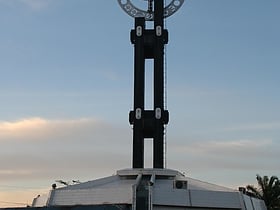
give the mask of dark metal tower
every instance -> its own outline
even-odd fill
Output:
[[[168,42],[168,32],[164,27],[164,18],[169,16],[176,12],[182,4],[184,0],[174,0],[166,7],[164,7],[164,0],[148,0],[148,8],[147,12],[134,7],[130,0],[122,1],[123,0],[118,0],[120,5],[127,13],[135,18],[135,27],[131,32],[131,41],[134,46],[134,110],[129,113],[129,121],[133,126],[133,168],[144,168],[144,140],[147,138],[153,138],[153,168],[164,168],[164,126],[168,124],[169,118],[168,110],[164,110],[164,47]],[[153,110],[145,110],[145,61],[148,59],[152,59],[154,63],[153,69],[154,77],[154,85],[153,89],[154,93]],[[153,29],[146,29],[146,21],[153,21]]]
[[[164,125],[168,123],[168,111],[164,109],[164,46],[168,41],[168,32],[164,28],[164,22],[163,11],[164,9],[163,0],[156,0],[154,6],[154,29],[145,29],[145,17],[135,17],[135,29],[131,31],[131,41],[134,45],[135,49],[134,50],[135,54],[134,61],[134,110],[130,112],[129,122],[133,125],[133,168],[144,168],[144,138],[153,138],[153,168],[164,168]],[[154,110],[145,110],[144,104],[145,96],[145,59],[154,59]]]

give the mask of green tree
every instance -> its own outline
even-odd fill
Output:
[[[259,175],[256,176],[258,187],[252,186],[254,185],[249,185],[246,187],[248,192],[255,196],[256,197],[261,199],[264,200],[268,210],[280,210],[280,180],[275,176],[270,176],[272,177],[264,176],[262,177]]]

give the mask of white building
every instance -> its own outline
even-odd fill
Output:
[[[47,197],[40,196],[34,199],[33,207],[47,206],[48,207],[84,206],[111,205],[122,205],[129,206],[129,209],[152,209],[173,210],[194,209],[196,210],[205,209],[258,210],[267,210],[263,201],[249,196],[238,191],[193,179],[185,176],[178,171],[167,169],[126,169],[117,171],[116,175],[79,184],[53,189]]]

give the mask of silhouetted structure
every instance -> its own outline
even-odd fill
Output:
[[[153,138],[153,168],[164,168],[164,127],[168,122],[169,115],[168,111],[164,109],[164,46],[168,41],[168,31],[164,29],[164,7],[163,0],[158,0],[154,2],[154,29],[146,29],[145,24],[145,17],[135,17],[135,29],[131,31],[131,42],[135,45],[134,56],[134,110],[130,112],[129,119],[130,123],[133,124],[133,168],[144,168],[144,142],[145,138]],[[145,63],[146,59],[153,59],[154,63],[154,110],[145,110]]]

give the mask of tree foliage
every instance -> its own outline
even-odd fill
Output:
[[[249,185],[246,187],[248,192],[256,197],[261,199],[264,200],[268,210],[280,210],[280,180],[275,176],[270,176],[272,177],[264,176],[262,177],[258,174],[256,178],[257,180],[258,187],[252,186],[254,185]]]

